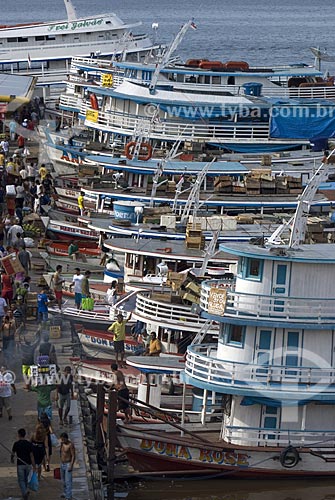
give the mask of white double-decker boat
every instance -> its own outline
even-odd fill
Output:
[[[70,0],[64,0],[67,13],[67,19],[59,21],[43,22],[33,22],[25,24],[9,25],[0,25],[0,72],[27,74],[38,76],[38,85],[44,88],[53,85],[61,85],[70,70],[71,57],[76,56],[88,57],[117,55],[135,61],[140,61],[153,48],[150,39],[144,34],[137,34],[133,32],[142,24],[138,22],[125,24],[115,13],[98,14],[87,17],[77,17],[75,9]],[[44,97],[48,94],[44,90]]]

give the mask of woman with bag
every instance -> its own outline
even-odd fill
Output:
[[[49,418],[45,412],[41,413],[40,422],[43,425],[47,435],[48,444],[47,451],[48,449],[48,453],[46,456],[44,464],[43,463],[45,472],[49,472],[53,446],[55,447],[59,445],[58,440],[52,429],[51,422]],[[47,457],[48,454],[48,459]]]
[[[44,426],[40,422],[36,427],[35,431],[31,438],[32,448],[34,458],[37,469],[38,475],[38,480],[40,480],[42,468],[42,464],[44,463],[46,458],[47,464],[49,461],[48,436]]]
[[[90,278],[91,273],[88,269],[84,274],[84,278],[81,280],[82,300],[82,309],[85,310],[93,310],[94,304],[94,302],[91,298],[89,280],[89,276]],[[92,301],[93,301],[93,307],[91,307],[92,303]],[[91,299],[91,300],[87,300],[85,299]]]

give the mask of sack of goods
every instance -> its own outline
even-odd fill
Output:
[[[82,298],[82,304],[81,302],[82,310],[91,311],[94,309],[94,299],[89,297],[85,298]]]

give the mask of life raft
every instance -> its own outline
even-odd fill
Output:
[[[281,465],[285,468],[294,468],[298,463],[301,459],[299,453],[296,448],[292,446],[288,446],[285,450],[282,451],[279,458]]]
[[[138,159],[142,161],[148,161],[152,156],[152,146],[148,143],[144,142],[140,144],[140,150]],[[125,147],[125,155],[127,159],[132,160],[134,156],[134,153],[136,145],[136,141],[132,141],[128,143],[127,143]]]
[[[208,61],[204,60],[200,62],[199,67],[199,68],[207,70],[222,70],[225,68],[224,64],[220,61]]]
[[[228,70],[236,70],[245,71],[249,70],[249,65],[247,62],[243,61],[229,61],[224,64],[224,68]]]
[[[95,110],[99,110],[99,107],[97,98],[95,94],[93,93],[91,93],[90,96],[90,100],[91,108]]]

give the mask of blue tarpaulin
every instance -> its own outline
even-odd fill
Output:
[[[328,138],[335,136],[335,105],[318,104],[299,106],[285,104],[283,105],[274,105],[271,110],[270,127],[270,137],[274,138],[309,139],[317,137]]]

